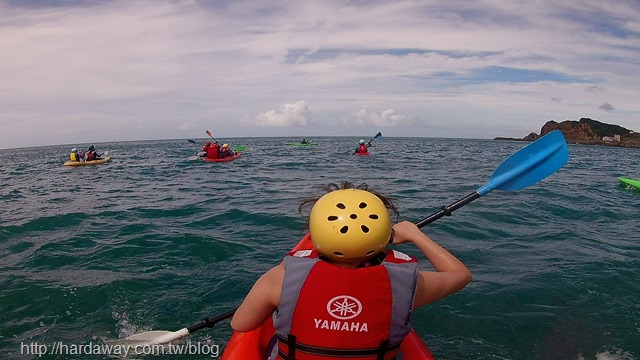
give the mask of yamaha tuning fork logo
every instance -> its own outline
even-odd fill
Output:
[[[361,313],[362,309],[362,305],[360,301],[354,297],[346,295],[342,295],[332,298],[327,304],[327,312],[333,317],[337,319],[344,320],[351,319],[357,316]]]
[[[332,298],[327,303],[326,310],[333,319],[314,318],[315,328],[323,330],[336,331],[361,332],[368,332],[368,322],[351,321],[347,321],[358,316],[363,311],[362,303],[355,297],[347,295],[341,295]]]

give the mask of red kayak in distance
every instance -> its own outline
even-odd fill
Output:
[[[258,329],[247,332],[234,332],[227,345],[222,355],[221,360],[266,360],[268,357],[268,347],[270,342],[275,335],[275,330],[273,326],[273,321],[270,317]],[[410,333],[405,337],[400,346],[401,352],[403,355],[403,360],[434,360],[432,353],[412,328]],[[292,251],[304,250],[313,248],[311,241],[310,235],[308,232],[293,249]]]
[[[238,152],[231,156],[224,158],[214,158],[216,159],[210,158],[204,158],[202,159],[206,162],[225,162],[232,161],[240,157],[241,156],[241,152]]]

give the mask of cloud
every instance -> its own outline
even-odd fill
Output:
[[[596,93],[603,92],[603,87],[594,85],[593,86],[587,87],[586,90],[587,92],[591,92]]]
[[[279,110],[273,110],[261,113],[257,115],[256,120],[260,126],[278,127],[299,126],[303,127],[309,125],[311,118],[311,113],[309,110],[309,104],[305,101],[298,101],[294,103],[288,103],[281,106]]]
[[[195,124],[189,121],[185,121],[180,125],[179,130],[185,131],[192,130],[195,128]]]
[[[42,143],[30,136],[34,127],[60,137],[46,137],[52,143],[71,143],[100,134],[102,140],[131,140],[139,138],[174,138],[177,127],[185,131],[203,124],[233,136],[262,136],[270,130],[284,136],[303,130],[331,135],[345,134],[340,125],[393,126],[395,134],[412,136],[473,137],[517,136],[537,130],[547,118],[576,119],[589,116],[588,109],[595,110],[605,99],[615,99],[616,111],[607,110],[605,122],[640,128],[640,106],[637,101],[637,85],[640,81],[640,46],[640,1],[605,2],[593,0],[561,2],[551,0],[510,2],[490,0],[451,2],[400,0],[395,1],[283,0],[278,2],[173,0],[157,2],[120,0],[98,1],[0,1],[0,110],[0,147],[28,146]],[[83,127],[68,126],[77,118],[82,118]],[[313,118],[307,108],[313,105]]]
[[[614,107],[610,104],[606,102],[599,106],[599,109],[601,109],[605,111],[605,112],[609,112],[614,110]]]
[[[357,124],[361,126],[372,126],[389,127],[407,125],[414,125],[418,122],[416,119],[406,115],[398,114],[392,109],[385,110],[379,114],[369,112],[368,107],[365,106],[355,113],[353,113]]]

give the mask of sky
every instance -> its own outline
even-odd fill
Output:
[[[379,130],[386,136],[465,138],[489,139],[500,136],[520,138],[539,130],[548,121],[578,120],[585,117],[640,132],[640,2],[636,0],[524,0],[417,1],[333,0],[111,0],[0,0],[0,148],[138,140],[206,138],[206,128],[217,138],[277,136],[293,137],[334,136],[370,137]]]

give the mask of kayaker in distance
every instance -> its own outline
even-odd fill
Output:
[[[95,150],[95,149],[94,145],[91,145],[85,153],[85,157],[86,161],[99,160],[101,159],[101,157]]]
[[[77,147],[76,149],[75,147],[71,149],[70,157],[70,161],[81,161],[82,157],[77,151]]]
[[[203,154],[203,156],[207,156],[208,151],[210,148],[211,144],[212,143],[208,141],[201,147],[201,151]]]
[[[370,144],[366,144],[364,139],[361,139],[360,138],[358,147],[355,149],[354,154],[358,153],[361,154],[367,154],[368,152],[368,146],[370,146]]]
[[[272,316],[277,338],[271,358],[314,359],[318,356],[331,359],[395,358],[399,350],[399,345],[410,330],[409,316],[412,309],[434,302],[464,288],[471,279],[471,274],[464,264],[422,232],[415,224],[405,221],[392,225],[390,211],[399,216],[393,201],[369,189],[365,183],[355,188],[352,183],[344,182],[340,185],[330,184],[324,188],[329,192],[318,199],[309,199],[300,205],[299,210],[313,204],[308,223],[314,249],[300,251],[288,254],[280,265],[273,267],[259,278],[234,315],[231,325],[235,331],[244,332],[256,329]],[[385,250],[388,244],[400,244],[412,241],[431,263],[436,271],[419,271],[417,259],[394,250]]]
[[[301,144],[309,144],[309,143],[304,137],[303,140],[302,139]]]
[[[206,153],[206,157],[210,159],[216,159],[220,158],[220,150],[219,143],[216,141],[212,142],[214,143],[208,142],[207,143],[206,150],[204,150]]]
[[[225,144],[227,143],[223,144],[221,149],[220,150],[219,154],[222,159],[235,155],[235,153],[231,150],[229,148],[229,144]]]

